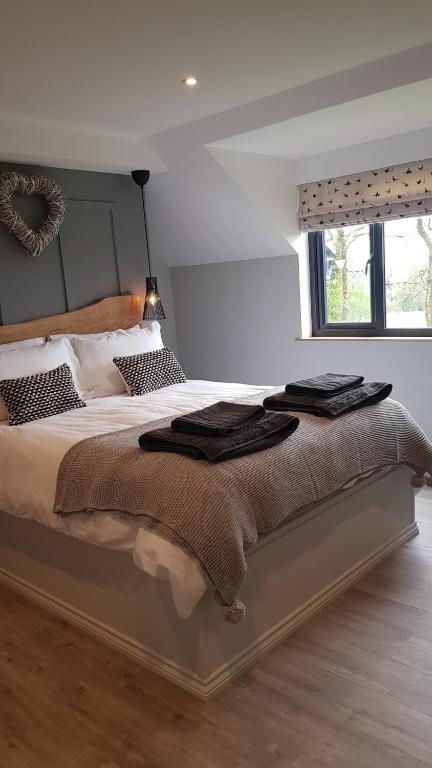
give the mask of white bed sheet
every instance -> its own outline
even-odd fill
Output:
[[[136,566],[150,575],[169,581],[175,606],[180,616],[188,617],[207,589],[206,580],[198,564],[177,547],[145,529],[117,520],[104,513],[94,513],[91,518],[61,518],[53,513],[57,473],[62,459],[69,448],[78,441],[94,435],[147,423],[163,417],[174,417],[225,399],[232,399],[260,393],[265,397],[268,387],[201,381],[188,381],[140,397],[114,396],[89,400],[86,408],[58,415],[17,427],[9,427],[7,422],[0,422],[0,510],[24,518],[35,520],[44,525],[96,545],[131,553]]]

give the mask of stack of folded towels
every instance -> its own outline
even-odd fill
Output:
[[[139,445],[143,450],[180,453],[196,459],[203,459],[215,463],[239,457],[269,448],[288,438],[298,427],[299,419],[292,415],[269,412],[299,411],[333,419],[352,411],[379,402],[389,396],[393,385],[379,382],[365,383],[361,376],[328,373],[317,377],[292,383],[286,386],[285,390],[265,398],[262,405],[252,405],[220,401],[211,406],[174,419],[170,426],[150,431],[140,436]]]
[[[335,418],[360,408],[380,402],[389,396],[392,390],[392,384],[377,382],[365,382],[362,376],[328,373],[314,378],[298,381],[286,386],[284,391],[270,396],[264,399],[263,404],[267,410],[276,411],[300,411],[330,418]]]
[[[267,413],[262,405],[251,405],[220,401],[211,406],[174,419],[169,427],[157,429],[143,434],[139,439],[140,447],[148,451],[165,451],[179,453],[198,459],[204,459],[212,463],[216,463],[266,449],[280,443],[292,434],[298,428],[299,418],[285,414]]]

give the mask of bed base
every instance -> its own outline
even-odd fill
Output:
[[[253,662],[397,548],[418,533],[414,511],[414,493],[410,483],[411,471],[405,466],[377,473],[316,507],[261,540],[248,557],[248,578],[241,595],[248,611],[243,623],[231,626],[224,621],[209,589],[189,619],[179,619],[173,604],[168,583],[148,576],[138,570],[128,554],[103,549],[74,539],[33,522],[0,513],[0,580],[203,699],[209,698]]]

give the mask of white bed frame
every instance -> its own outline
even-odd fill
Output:
[[[414,517],[414,495],[410,483],[411,471],[405,466],[386,472],[380,472],[322,504],[261,540],[248,557],[248,578],[242,593],[246,606],[246,618],[241,624],[229,625],[224,621],[209,589],[188,620],[179,618],[172,600],[169,585],[144,574],[135,567],[129,554],[103,549],[46,528],[37,523],[0,513],[0,580],[88,631],[202,698],[211,696],[236,675],[398,547],[419,532]]]
[[[209,588],[189,619],[180,619],[176,612],[168,583],[148,576],[135,567],[129,554],[108,550],[77,540],[36,523],[0,512],[0,580],[202,698],[208,698],[332,599],[401,545],[418,533],[414,509],[414,491],[410,483],[412,469],[402,466],[378,472],[322,503],[263,538],[248,554],[248,577],[241,596],[246,605],[246,619],[238,625],[226,624]]]

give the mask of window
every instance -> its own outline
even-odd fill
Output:
[[[432,336],[432,216],[421,216],[391,220],[378,224],[348,226],[310,233],[309,238],[313,335],[328,336],[390,335],[397,336]]]

